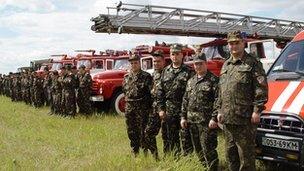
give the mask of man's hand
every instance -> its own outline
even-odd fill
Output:
[[[165,119],[166,115],[165,111],[160,111],[159,114],[160,119],[163,120]]]
[[[214,129],[218,127],[217,122],[215,122],[212,118],[209,122],[209,127],[210,129]]]
[[[222,123],[223,117],[223,115],[222,114],[218,114],[217,117],[218,122],[221,123]]]
[[[180,122],[181,127],[184,129],[187,127],[187,120],[183,118],[182,118]]]
[[[260,121],[260,114],[259,113],[253,112],[251,119],[251,122],[254,124],[258,124]]]

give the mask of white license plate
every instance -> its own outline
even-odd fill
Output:
[[[89,98],[91,99],[89,100],[94,101],[104,101],[104,100],[103,96],[93,96]]]
[[[265,146],[273,147],[283,149],[291,150],[295,151],[299,151],[299,142],[294,141],[282,140],[273,138],[263,137],[262,138],[262,145]]]

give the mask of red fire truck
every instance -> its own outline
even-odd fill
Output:
[[[304,89],[304,30],[294,37],[294,39],[289,43],[276,60],[270,69],[268,73],[269,97],[268,101],[266,105],[266,110],[262,112],[261,119],[258,129],[256,141],[257,141],[257,147],[256,151],[259,159],[277,162],[284,162],[294,164],[300,167],[304,167]]]
[[[124,111],[125,102],[124,101],[124,95],[122,92],[122,84],[124,75],[128,72],[129,63],[128,62],[129,54],[125,54],[120,56],[116,57],[113,69],[101,72],[93,76],[93,90],[91,100],[95,102],[102,102],[105,109],[111,109],[115,112],[119,114],[123,115]],[[143,46],[138,46],[131,51],[138,54],[141,56],[141,63],[142,69],[148,71],[153,69],[151,53],[158,49],[163,50],[164,54],[165,54],[165,58],[168,64],[171,62],[169,58],[170,46],[151,46],[141,45]],[[183,51],[183,53],[186,58],[194,53],[193,49],[185,48]]]

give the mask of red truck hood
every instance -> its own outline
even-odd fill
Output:
[[[127,72],[126,70],[109,70],[101,72],[100,72],[94,75],[93,80],[98,79],[122,79]]]
[[[266,105],[266,111],[276,112],[289,113],[297,115],[300,115],[303,119],[304,117],[304,82],[298,81],[270,81],[269,83],[268,81],[269,91],[269,97],[268,102]]]

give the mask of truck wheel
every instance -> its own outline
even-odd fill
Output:
[[[111,107],[113,111],[122,116],[124,116],[125,109],[125,105],[124,94],[123,95],[122,91],[118,91],[113,98],[112,102],[111,103]]]

